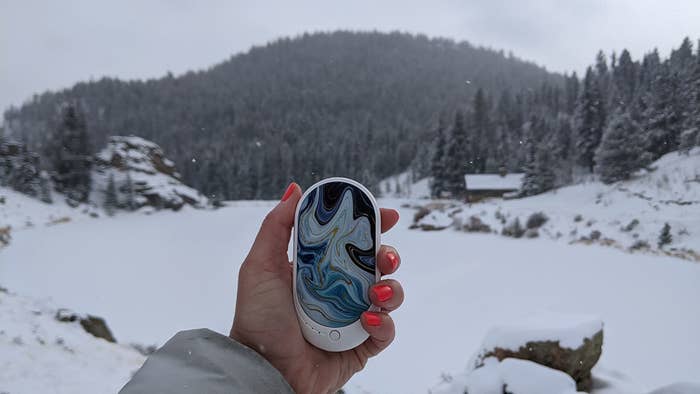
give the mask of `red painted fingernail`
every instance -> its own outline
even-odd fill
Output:
[[[398,266],[399,262],[399,258],[398,257],[395,253],[391,252],[389,252],[386,254],[386,258],[390,263],[392,268],[392,272],[396,270]]]
[[[380,325],[381,323],[381,319],[379,315],[375,313],[371,312],[365,312],[363,313],[365,320],[366,324],[370,326],[374,326],[375,327]]]
[[[291,183],[290,183],[282,197],[281,201],[283,202],[287,200],[293,193],[296,185],[297,184],[293,182]]]
[[[390,286],[386,285],[380,285],[372,288],[372,291],[376,297],[378,301],[383,302],[387,301],[392,298],[393,294],[393,290]]]

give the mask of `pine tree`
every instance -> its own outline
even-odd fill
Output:
[[[587,70],[584,82],[583,91],[577,107],[575,121],[576,145],[577,159],[578,163],[593,172],[595,164],[595,152],[600,142],[605,122],[605,115],[603,97],[601,94],[599,84],[590,66]]]
[[[472,143],[474,167],[476,173],[482,173],[486,172],[486,166],[489,158],[493,159],[492,149],[494,141],[489,114],[489,106],[488,99],[484,93],[483,89],[479,88],[474,96],[472,121],[470,126],[474,137]]]
[[[642,145],[642,130],[629,114],[621,109],[618,109],[611,118],[610,122],[605,130],[602,141],[596,152],[596,171],[604,183],[611,183],[628,179],[632,173],[642,166],[641,157],[643,152]]]
[[[539,194],[545,192],[554,188],[556,184],[555,163],[552,153],[553,142],[544,138],[550,135],[549,125],[541,119],[534,116],[526,128],[526,148],[527,152],[524,168],[524,177],[520,192],[521,196],[529,196]]]
[[[445,183],[444,187],[451,197],[457,199],[462,199],[466,198],[466,186],[465,175],[468,164],[469,157],[467,133],[464,122],[464,117],[461,111],[457,111],[452,130],[447,146],[447,154],[445,164]]]
[[[46,203],[52,203],[51,188],[51,183],[50,179],[46,173],[42,171],[40,175],[40,192],[39,196],[40,200]]]
[[[687,101],[686,112],[684,115],[684,120],[683,131],[680,136],[680,142],[679,147],[682,151],[686,152],[695,146],[700,146],[700,43],[699,41],[697,55],[689,73],[688,80],[685,86],[687,92]]]
[[[672,241],[671,226],[667,223],[665,223],[662,229],[658,239],[658,247],[661,248],[666,245],[670,244]]]
[[[652,161],[667,153],[677,149],[682,126],[682,106],[679,99],[679,82],[677,74],[673,74],[668,64],[664,63],[660,68],[659,72],[651,84],[651,89],[646,94],[647,107],[643,115],[645,120],[644,129],[646,130],[645,141],[646,151],[651,154]]]
[[[54,132],[53,142],[50,146],[54,180],[57,190],[66,194],[69,203],[74,204],[87,201],[91,188],[91,153],[85,120],[83,115],[74,104],[68,104],[62,109],[60,124]]]
[[[113,174],[110,174],[106,188],[104,192],[104,203],[103,205],[105,210],[109,216],[112,216],[119,205],[117,195],[117,191],[115,183]]]
[[[635,94],[638,77],[637,64],[632,61],[629,51],[625,49],[622,52],[619,58],[619,62],[613,71],[613,79],[616,96],[614,100],[616,106],[625,106],[630,105],[633,101]]]
[[[434,142],[433,154],[431,160],[431,170],[432,182],[430,186],[431,190],[431,196],[434,198],[439,198],[446,190],[445,188],[447,179],[446,178],[445,165],[446,159],[445,155],[446,143],[444,124],[442,117],[440,117],[436,131],[436,136]]]

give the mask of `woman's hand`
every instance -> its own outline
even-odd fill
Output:
[[[295,208],[302,194],[298,185],[291,183],[279,204],[267,214],[252,247],[239,272],[236,310],[230,337],[258,352],[278,369],[297,393],[329,393],[341,388],[354,374],[363,369],[368,359],[378,354],[393,341],[395,333],[394,323],[388,313],[401,305],[404,297],[401,285],[393,279],[381,280],[370,289],[369,297],[373,304],[382,308],[382,312],[365,312],[361,317],[362,326],[371,336],[357,348],[338,353],[324,351],[311,345],[304,339],[298,322],[293,299],[292,284],[293,266],[288,262],[287,250],[294,221]],[[391,274],[398,268],[400,260],[396,249],[382,244],[378,255],[377,266],[382,275]],[[387,209],[381,209],[382,232],[388,231],[398,220],[398,211]]]

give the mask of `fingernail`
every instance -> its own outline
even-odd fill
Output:
[[[296,185],[297,184],[293,182],[291,183],[290,183],[282,197],[281,201],[283,202],[285,201],[292,195]]]
[[[380,285],[372,288],[372,291],[376,297],[378,301],[383,302],[387,301],[392,298],[393,294],[393,291],[391,287],[387,285]]]
[[[379,315],[375,313],[371,312],[365,312],[363,313],[365,320],[366,324],[370,326],[374,326],[375,327],[380,325],[381,323],[381,319]]]
[[[396,270],[398,266],[399,262],[398,256],[395,253],[391,252],[387,252],[386,257],[387,259],[390,263],[392,268],[392,272]]]

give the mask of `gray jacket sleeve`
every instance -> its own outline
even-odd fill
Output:
[[[179,332],[162,347],[150,356],[127,384],[121,389],[120,394],[149,394],[166,393],[170,394],[201,393],[221,394],[228,393],[293,393],[292,389],[280,373],[255,351],[227,337],[207,329],[199,329]]]

